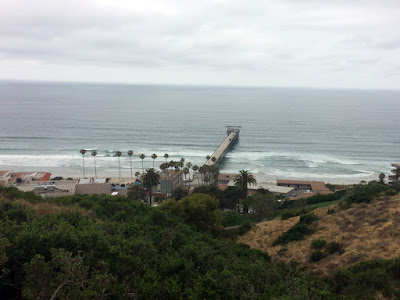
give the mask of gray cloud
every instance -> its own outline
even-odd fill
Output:
[[[206,0],[197,2],[180,0],[166,1],[90,0],[86,1],[70,0],[2,0],[0,4],[0,79],[36,79],[137,82],[264,85],[295,86],[313,86],[398,88],[400,59],[399,55],[400,39],[399,31],[400,23],[397,13],[400,8],[400,2],[371,0],[325,1],[308,0],[300,1],[291,0],[269,1]]]

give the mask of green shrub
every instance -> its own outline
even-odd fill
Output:
[[[313,223],[313,222],[318,220],[318,218],[315,214],[311,213],[303,215],[300,218],[300,223],[303,223],[309,225]]]
[[[385,195],[390,196],[394,196],[398,194],[398,192],[396,190],[392,189],[388,190],[385,192]]]
[[[294,212],[290,211],[286,212],[284,212],[281,216],[281,220],[285,220],[293,217],[295,217],[298,215]]]
[[[326,183],[325,186],[330,190],[334,192],[335,190],[335,186],[329,183]]]
[[[288,242],[295,241],[303,240],[306,235],[310,235],[315,231],[311,229],[306,225],[306,224],[298,223],[292,227],[287,231],[282,234],[273,244],[274,246],[280,244],[287,244]]]
[[[319,250],[317,250],[313,252],[310,257],[310,261],[315,262],[319,261],[326,257],[327,255],[321,251]]]
[[[158,195],[154,197],[154,201],[158,203],[162,203],[165,199],[166,201],[166,197],[161,195]]]
[[[241,235],[245,234],[246,233],[251,230],[252,226],[250,222],[249,221],[244,223],[239,226],[238,234]]]
[[[228,227],[233,226],[244,224],[244,223],[249,222],[249,218],[248,214],[241,214],[236,211],[232,210],[228,211],[223,211],[222,214],[223,215],[222,224],[224,227]]]
[[[283,220],[298,216],[307,214],[311,211],[310,210],[309,208],[304,208],[300,210],[294,210],[285,212],[281,215],[281,219]]]
[[[351,207],[351,204],[345,200],[341,201],[339,204],[339,208],[343,210],[345,210]]]
[[[395,279],[399,280],[400,278],[400,259],[395,259],[392,264],[391,269],[392,275]]]
[[[381,194],[390,195],[396,195],[394,190],[390,186],[382,184],[379,183],[375,181],[372,181],[365,185],[356,185],[352,190],[352,194],[348,197],[347,197],[345,201],[349,204],[354,203],[370,203],[374,198]]]
[[[343,244],[336,242],[331,242],[326,245],[326,252],[330,254],[336,254],[334,253],[340,254],[344,253]]]
[[[325,239],[316,239],[311,242],[311,247],[315,249],[323,249],[325,247],[327,243]]]
[[[340,199],[348,192],[345,190],[341,190],[336,192],[335,193],[322,195],[323,194],[318,194],[314,196],[310,197],[306,199],[308,205],[313,204],[315,204],[325,202],[335,201]]]

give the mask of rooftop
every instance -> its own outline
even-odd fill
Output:
[[[98,183],[106,183],[106,179],[104,178],[85,178],[83,179],[79,179],[79,184],[83,184]]]
[[[265,189],[273,193],[277,193],[284,194],[288,193],[294,189],[291,187],[280,186],[269,183],[257,183],[257,185],[249,185],[248,183],[248,189],[250,190]],[[232,179],[227,185],[228,187],[236,185]]]
[[[324,182],[318,181],[309,181],[289,180],[277,180],[277,185],[308,185],[311,187],[311,191],[307,193],[307,197],[308,196],[315,194],[328,194],[333,193],[326,186]]]

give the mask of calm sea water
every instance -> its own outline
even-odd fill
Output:
[[[389,173],[391,163],[400,162],[400,137],[399,133],[400,91],[340,90],[270,88],[241,88],[207,87],[109,85],[94,84],[14,83],[0,82],[0,169],[39,171],[49,171],[56,175],[80,175],[82,171],[82,157],[78,151],[82,148],[98,151],[97,162],[99,176],[115,176],[118,172],[118,159],[114,157],[115,151],[122,151],[121,164],[123,176],[130,176],[129,158],[126,154],[130,148],[135,152],[132,160],[134,171],[141,170],[141,161],[138,156],[142,153],[146,154],[145,167],[152,167],[151,153],[157,153],[156,167],[164,161],[163,154],[168,153],[171,159],[177,160],[183,157],[194,164],[201,165],[225,138],[227,125],[242,125],[239,142],[228,155],[221,166],[221,172],[236,172],[242,168],[252,171],[259,181],[286,178],[324,180],[328,182],[354,182],[376,178],[380,172]],[[89,151],[85,158],[87,175],[94,176],[93,158]]]

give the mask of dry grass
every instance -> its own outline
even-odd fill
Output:
[[[315,233],[307,237],[302,241],[292,242],[282,246],[272,246],[273,242],[285,231],[299,221],[299,217],[292,218],[287,220],[274,220],[260,223],[246,234],[238,238],[239,242],[246,243],[252,247],[269,253],[273,260],[296,260],[304,267],[317,274],[326,274],[333,269],[339,267],[346,267],[360,261],[376,258],[383,258],[387,259],[400,257],[400,205],[400,198],[396,196],[377,199],[369,204],[353,204],[350,209],[340,211],[337,205],[317,209],[312,211],[321,218],[309,227],[315,229]],[[333,241],[343,243],[345,252],[341,255],[331,255],[318,262],[310,262],[309,258],[312,252],[311,241],[317,239],[325,239],[328,243]],[[326,211],[334,206],[336,213],[328,215]],[[279,255],[278,251],[283,248],[289,249]]]
[[[45,214],[50,214],[73,213],[78,213],[84,216],[86,216],[92,219],[95,218],[95,214],[93,211],[73,206],[74,207],[69,207],[57,204],[51,203],[39,202],[41,203],[32,203],[22,199],[16,199],[12,200],[3,198],[0,198],[0,201],[5,202],[10,202],[18,204],[24,207],[33,211],[38,215],[41,216]]]

